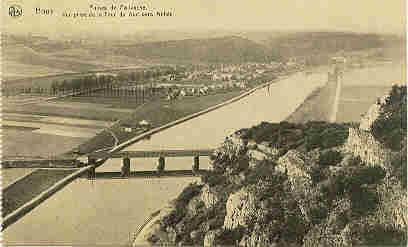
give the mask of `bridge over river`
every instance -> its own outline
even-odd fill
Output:
[[[128,244],[132,235],[151,213],[161,208],[169,201],[177,196],[188,183],[195,182],[198,178],[194,176],[174,177],[157,177],[133,179],[94,179],[80,178],[73,181],[35,208],[25,216],[3,231],[3,240],[7,244],[87,245],[103,244],[117,246],[123,244]],[[198,156],[199,167],[198,171],[208,169],[209,165],[208,153],[224,141],[225,137],[239,129],[251,127],[263,121],[278,122],[286,119],[316,88],[325,84],[327,80],[327,70],[321,72],[309,74],[298,73],[271,84],[269,90],[262,88],[245,97],[207,113],[185,121],[153,134],[149,140],[143,139],[122,147],[121,154],[104,157],[90,157],[96,163],[80,168],[78,172],[84,174],[95,168],[95,178],[98,173],[111,174],[110,178],[117,176],[121,172],[124,156],[129,155],[129,178],[137,172],[157,170],[158,156],[165,153],[165,171],[175,173],[181,173],[188,170],[192,172],[196,157],[194,150],[207,150],[208,154]],[[172,155],[177,153],[189,154],[186,156]]]

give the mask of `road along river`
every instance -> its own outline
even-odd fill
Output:
[[[3,239],[6,244],[70,244],[81,245],[98,244],[117,245],[130,243],[132,235],[151,213],[161,208],[164,204],[178,195],[184,186],[198,178],[167,178],[155,179],[123,179],[90,181],[85,179],[77,179],[43,203],[17,222],[7,228],[3,233]],[[208,113],[155,134],[148,140],[142,141],[129,146],[124,150],[179,149],[214,148],[224,140],[226,136],[241,128],[251,127],[263,121],[278,122],[288,117],[304,100],[312,91],[326,82],[328,76],[325,71],[308,75],[298,73],[276,82],[270,86],[269,93],[267,88],[261,89],[240,100]],[[166,159],[166,169],[191,169],[192,160],[182,158]],[[156,165],[156,159],[133,159],[132,164],[132,170],[154,169]],[[121,164],[120,160],[110,159],[97,171],[119,171]],[[208,167],[208,159],[201,159],[201,167]]]

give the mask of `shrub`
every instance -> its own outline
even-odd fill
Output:
[[[392,172],[393,176],[394,176],[400,181],[401,185],[405,188],[407,188],[407,161],[406,150],[405,150],[401,152],[400,153],[400,154],[392,160],[392,168],[393,168]]]
[[[393,150],[397,151],[401,150],[401,146],[406,135],[407,127],[406,116],[407,112],[407,103],[406,86],[400,86],[394,85],[391,90],[390,95],[387,99],[384,105],[381,106],[381,111],[380,115],[374,122],[371,130],[373,134],[376,139],[380,140],[385,146]]]
[[[202,187],[203,186],[193,183],[191,183],[183,189],[183,190],[179,195],[176,200],[177,205],[180,206],[185,206],[194,196],[198,195]]]
[[[398,230],[391,228],[387,228],[382,225],[377,224],[373,226],[369,226],[364,229],[361,235],[362,243],[360,244],[370,246],[374,245],[379,246],[406,246],[407,240],[406,232]]]
[[[237,246],[237,243],[241,240],[245,233],[245,228],[243,227],[237,227],[237,228],[233,230],[225,229],[217,236],[216,241],[218,243],[219,243],[224,246]]]
[[[212,171],[205,173],[201,175],[201,177],[202,181],[210,186],[221,185],[226,183],[227,182],[225,177],[222,173],[214,172],[210,172]]]
[[[319,158],[319,165],[322,166],[326,166],[335,165],[341,162],[342,158],[343,158],[341,153],[337,151],[331,150],[326,150],[328,151],[321,152]]]
[[[244,138],[253,140],[259,143],[265,141],[274,144],[276,147],[287,150],[297,148],[304,144],[308,152],[309,151],[315,148],[320,148],[324,149],[334,147],[343,144],[348,136],[348,125],[344,124],[330,123],[313,121],[305,124],[295,124],[286,122],[272,123],[263,122],[260,124],[244,131]]]

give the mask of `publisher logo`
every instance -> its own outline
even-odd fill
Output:
[[[16,18],[22,16],[22,10],[21,6],[17,5],[11,5],[8,10],[9,12],[9,16]]]

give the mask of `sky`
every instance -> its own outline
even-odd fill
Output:
[[[405,0],[262,0],[152,0],[148,1],[122,0],[118,1],[110,0],[73,0],[67,1],[45,0],[2,0],[2,30],[9,33],[25,33],[58,35],[63,34],[87,33],[113,35],[120,33],[132,34],[145,30],[169,29],[200,30],[208,29],[249,30],[298,30],[349,31],[371,33],[386,33],[401,34],[405,33]],[[154,12],[162,10],[173,12],[173,16],[169,17],[115,17],[77,18],[63,17],[63,12],[89,12],[89,4],[101,6],[120,5],[144,5]],[[20,5],[24,14],[20,17],[9,17],[8,12],[10,5]],[[36,8],[53,9],[53,14],[49,16],[42,16],[35,13]]]

